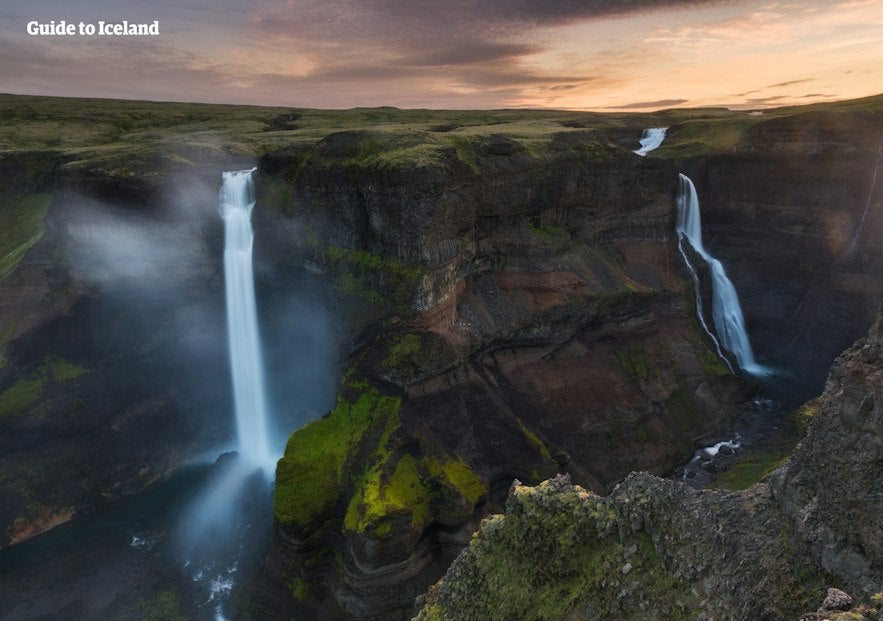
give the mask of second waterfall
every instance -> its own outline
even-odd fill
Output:
[[[715,342],[718,347],[730,352],[734,355],[740,368],[747,373],[754,375],[770,375],[770,369],[757,363],[747,334],[744,318],[735,287],[727,276],[722,263],[705,250],[702,241],[702,231],[698,197],[693,183],[687,176],[679,174],[677,229],[680,237],[679,244],[689,244],[695,252],[707,263],[711,277],[712,305],[711,314],[717,338],[708,330],[704,317],[697,270],[682,247],[681,252],[696,284],[697,314],[700,322]]]

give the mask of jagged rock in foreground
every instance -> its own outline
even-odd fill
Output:
[[[770,481],[736,493],[695,489],[643,473],[631,475],[607,497],[599,497],[571,484],[568,477],[560,476],[532,488],[513,484],[504,514],[487,518],[467,549],[456,560],[444,578],[429,590],[417,619],[424,621],[447,619],[663,619],[686,618],[725,619],[795,619],[823,597],[826,587],[840,586],[859,600],[867,600],[883,588],[883,469],[879,468],[883,454],[883,362],[881,358],[881,316],[869,333],[834,362],[823,396],[815,402],[814,420],[806,437],[786,464],[773,474]],[[875,618],[876,602],[853,614],[820,610],[807,618]]]

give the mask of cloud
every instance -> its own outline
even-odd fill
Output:
[[[782,87],[814,81],[814,79],[801,79],[797,80],[794,80],[782,82],[770,85],[765,88],[775,88]]]
[[[610,109],[658,109],[685,104],[690,101],[687,99],[665,99],[661,100],[640,102],[634,102],[622,105],[607,107]]]

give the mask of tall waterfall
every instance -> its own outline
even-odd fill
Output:
[[[269,447],[264,379],[257,321],[252,262],[253,233],[249,219],[255,203],[252,170],[248,170],[223,173],[223,182],[220,192],[220,212],[225,224],[225,238],[224,261],[229,354],[232,376],[239,453],[244,460],[272,469],[275,460]]]
[[[721,262],[709,254],[703,247],[699,203],[694,184],[687,176],[681,174],[679,180],[677,225],[677,230],[680,235],[679,249],[693,277],[696,288],[697,315],[702,326],[715,343],[720,355],[722,347],[732,353],[743,371],[755,375],[768,375],[771,371],[755,361],[735,287],[726,275],[724,268]],[[689,244],[697,254],[703,258],[708,265],[712,280],[712,318],[718,338],[714,337],[705,322],[701,299],[698,274],[683,247],[685,243]]]
[[[662,143],[666,135],[667,127],[662,127],[660,128],[648,128],[643,130],[642,136],[639,142],[641,147],[633,152],[644,157],[645,155],[651,151],[659,147]]]

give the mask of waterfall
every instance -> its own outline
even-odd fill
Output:
[[[696,287],[697,313],[701,325],[714,342],[719,354],[722,355],[721,348],[725,349],[734,355],[740,368],[747,373],[754,375],[769,375],[770,370],[756,362],[748,337],[736,289],[725,273],[722,263],[708,253],[703,247],[700,211],[697,193],[691,180],[681,173],[677,198],[678,210],[676,227],[680,236],[679,249],[693,278]],[[689,259],[683,244],[689,244],[693,249],[708,265],[712,280],[712,318],[718,338],[714,337],[705,322],[699,287],[698,272]]]
[[[639,142],[641,147],[633,152],[641,156],[646,156],[646,154],[660,146],[665,138],[667,127],[662,127],[660,128],[648,128],[643,130],[642,136]]]
[[[883,154],[883,144],[878,149],[878,157],[875,164],[868,196],[861,220],[853,236],[853,240],[847,255],[852,256],[857,248],[866,219],[870,210],[871,205],[877,180],[878,172]]]
[[[248,170],[223,173],[223,182],[220,192],[220,211],[225,227],[224,265],[229,352],[234,398],[238,448],[241,457],[246,461],[257,464],[272,472],[275,461],[269,447],[267,428],[267,413],[257,320],[252,263],[253,234],[249,218],[255,203],[252,170]]]

